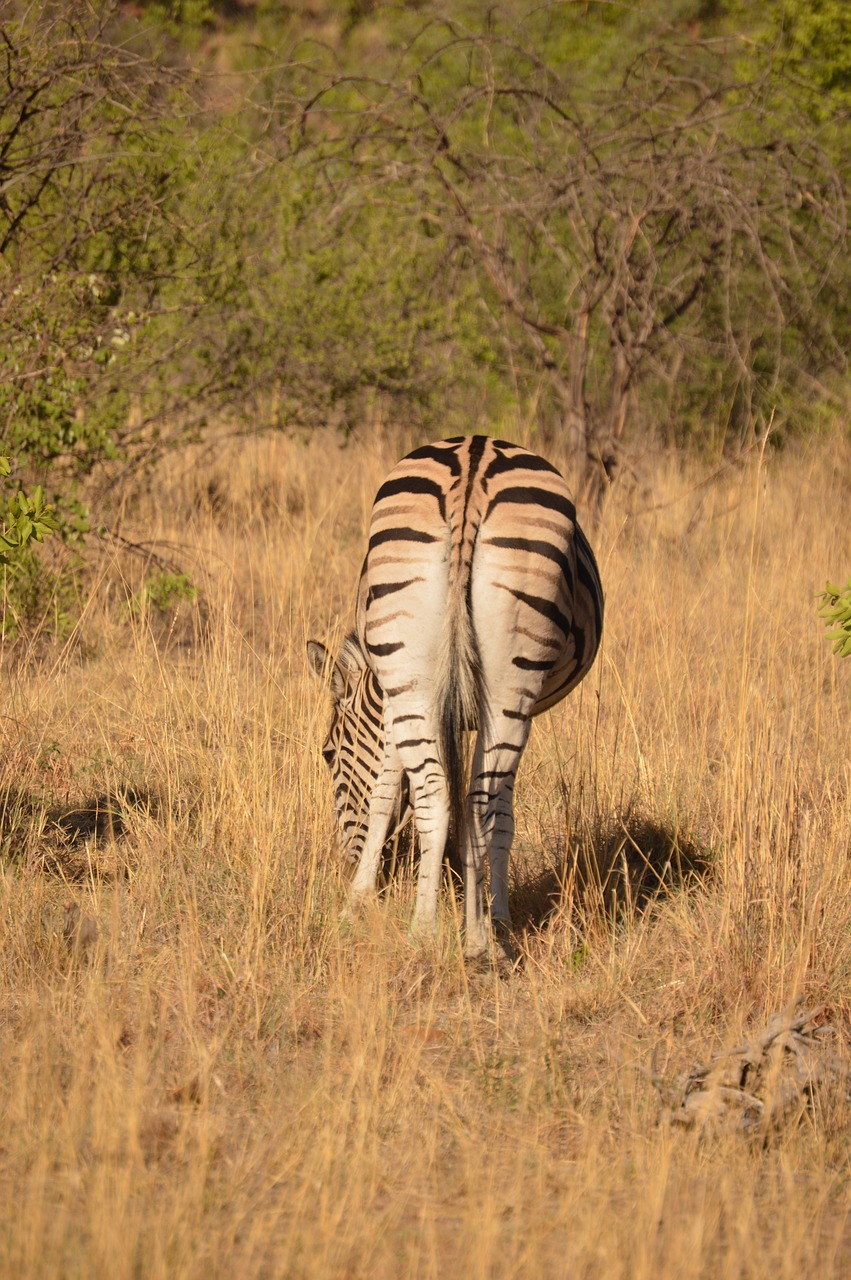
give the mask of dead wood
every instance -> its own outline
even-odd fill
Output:
[[[750,1041],[714,1055],[710,1061],[668,1082],[654,1067],[649,1075],[662,1101],[664,1122],[678,1126],[702,1129],[709,1126],[729,1131],[763,1134],[766,1138],[809,1114],[813,1117],[837,1106],[851,1104],[851,1078],[848,1049],[837,1029],[824,1021],[824,1007],[804,1008],[800,999],[788,1010],[773,1014],[765,1028]]]

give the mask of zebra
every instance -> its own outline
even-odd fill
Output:
[[[461,857],[465,907],[465,955],[476,958],[488,949],[491,921],[509,927],[508,862],[514,833],[513,796],[516,773],[533,718],[563,699],[588,673],[599,647],[603,622],[603,593],[595,557],[579,525],[565,480],[547,460],[506,441],[476,435],[447,439],[416,448],[394,467],[376,495],[358,591],[355,630],[346,637],[336,660],[319,641],[308,641],[309,668],[329,684],[335,709],[322,752],[333,778],[336,817],[343,844],[357,865],[350,891],[355,904],[374,892],[385,841],[412,804],[421,852],[411,935],[425,938],[435,933],[442,863],[450,832]],[[477,731],[469,779],[465,767],[464,732]],[[485,886],[485,860],[490,863],[489,912]]]

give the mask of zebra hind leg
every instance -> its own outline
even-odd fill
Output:
[[[489,917],[485,879],[485,865],[486,843],[482,828],[482,810],[478,794],[474,788],[467,796],[467,823],[461,852],[464,899],[465,927],[464,955],[468,959],[475,959],[487,953],[490,939]],[[477,777],[481,770],[482,748],[482,735],[478,734],[472,768],[472,777]]]
[[[486,855],[490,865],[490,918],[505,933],[511,924],[508,890],[509,857],[514,835],[513,797],[517,767],[528,737],[529,721],[515,715],[495,717],[485,732],[479,734],[474,758],[469,803],[470,816],[468,846],[472,846],[470,864],[476,866],[478,875],[483,875],[482,865]],[[471,916],[468,906],[468,930]]]

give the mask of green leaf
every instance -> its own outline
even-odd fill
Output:
[[[827,581],[825,591],[820,594],[821,603],[818,611],[826,626],[835,628],[827,632],[827,638],[833,642],[833,652],[844,657],[851,655],[851,578],[845,588],[840,588]]]

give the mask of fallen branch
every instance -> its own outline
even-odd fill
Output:
[[[802,1008],[800,998],[789,1011],[774,1014],[765,1029],[751,1041],[714,1055],[709,1063],[700,1065],[671,1082],[663,1079],[653,1063],[649,1076],[662,1100],[664,1122],[688,1128],[709,1126],[740,1132],[761,1132],[767,1136],[816,1111],[823,1102],[839,1100],[845,1104],[851,1103],[851,1073],[847,1049],[836,1028],[821,1021],[824,1007]]]

